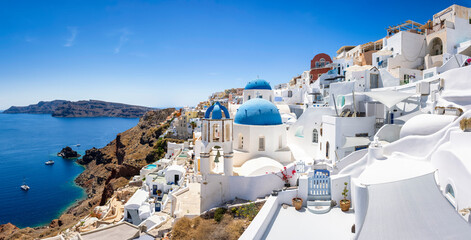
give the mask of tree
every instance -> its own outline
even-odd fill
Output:
[[[194,131],[194,130],[197,126],[197,125],[193,120],[191,123],[190,121],[190,126],[191,126],[193,133]]]

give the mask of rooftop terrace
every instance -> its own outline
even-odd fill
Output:
[[[310,212],[307,208],[303,208],[299,211],[296,211],[294,207],[289,206],[285,210],[283,207],[279,207],[268,226],[262,239],[350,239],[355,235],[351,232],[351,228],[354,223],[354,213],[352,209],[348,212],[343,212],[337,207],[332,208],[329,213],[321,214],[317,214]]]

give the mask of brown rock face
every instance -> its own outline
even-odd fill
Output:
[[[64,148],[56,155],[66,159],[74,159],[80,157],[81,155],[79,154],[70,147],[68,146]]]
[[[50,228],[53,228],[62,226],[63,224],[62,220],[58,219],[54,219],[54,221],[53,219],[49,225]]]
[[[122,144],[121,140],[121,136],[119,133],[116,138],[116,156],[118,164],[118,165],[122,165],[124,160],[125,154],[125,149],[124,151],[125,145]]]
[[[150,142],[155,142],[160,135],[157,135],[155,129],[171,115],[176,109],[166,109],[150,111],[143,116],[137,126],[117,135],[116,139],[103,148],[87,150],[85,156],[78,162],[86,166],[86,170],[75,180],[79,185],[85,187],[90,197],[97,197],[100,205],[104,205],[108,199],[112,196],[115,190],[128,182],[122,179],[128,180],[133,176],[139,174],[140,169],[147,164],[146,157],[152,150]],[[144,142],[140,142],[143,135],[150,136]]]
[[[8,239],[6,238],[14,233],[12,232],[14,232],[19,229],[19,228],[10,223],[5,224],[1,225],[0,226],[0,240]]]

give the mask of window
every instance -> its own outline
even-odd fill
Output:
[[[454,208],[457,209],[457,204],[455,199],[455,195],[453,187],[449,184],[448,183],[445,189],[445,197]]]
[[[219,141],[220,139],[220,135],[219,124],[213,124],[213,141]]]
[[[296,129],[295,136],[300,138],[304,138],[303,130],[303,126],[300,126]]]
[[[358,133],[354,135],[357,137],[368,137],[368,133]]]
[[[377,57],[376,60],[376,61],[378,64],[380,60],[379,59],[381,58]]]
[[[272,100],[272,96],[270,96],[269,99],[270,102],[274,102]]]
[[[446,186],[446,191],[445,189],[446,194],[453,197],[454,199],[455,197],[455,195],[453,187],[449,184]]]
[[[325,59],[321,58],[320,61],[320,67],[324,67],[325,65]]]
[[[252,99],[251,98],[250,94],[249,96],[248,94],[248,100]]]
[[[314,143],[318,143],[318,133],[317,129],[314,129],[313,131],[312,142]]]
[[[410,76],[408,74],[404,74],[404,84],[408,84],[410,79]]]
[[[364,149],[367,149],[368,147],[368,145],[363,145],[359,146],[355,146],[354,150],[355,148],[355,152],[356,151]]]
[[[243,135],[241,134],[239,134],[239,138],[238,147],[239,149],[243,149],[243,142],[244,144],[243,139]]]
[[[319,68],[319,62],[316,62],[315,66],[317,67],[315,68]]]
[[[288,92],[288,97],[291,98],[292,96],[292,91],[290,89]]]
[[[230,124],[226,124],[225,131],[225,137],[226,141],[230,141],[231,139],[231,133]]]
[[[326,158],[329,159],[329,153],[330,147],[329,142],[326,142]]]
[[[265,138],[263,137],[259,137],[259,151],[265,151]]]
[[[424,76],[424,78],[429,78],[434,76],[434,73],[432,72],[428,73],[427,72]]]

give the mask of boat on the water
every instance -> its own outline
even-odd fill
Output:
[[[23,182],[23,186],[22,184],[20,188],[25,191],[27,191],[31,188],[25,183],[25,179]]]
[[[81,145],[80,144],[76,144],[76,147],[80,147]]]
[[[45,164],[48,165],[53,165],[54,163],[54,161],[52,160],[48,160],[50,161],[46,161]]]

